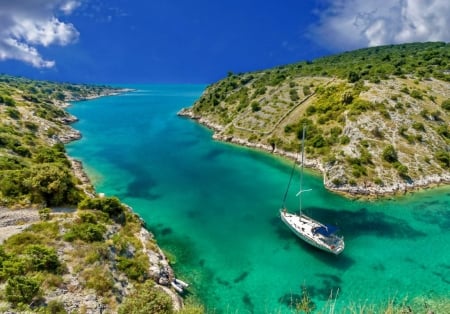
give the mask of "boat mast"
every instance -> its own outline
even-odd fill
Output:
[[[298,193],[295,195],[299,197],[299,213],[301,216],[302,212],[302,201],[301,194],[304,192],[311,191],[311,189],[303,190],[303,178],[304,158],[304,146],[305,138],[306,126],[303,126],[302,142],[301,149],[301,165],[300,184],[300,189]]]
[[[304,191],[302,190],[303,184],[303,177],[304,159],[304,150],[305,134],[306,128],[307,127],[303,126],[302,138],[301,153],[301,171],[300,178],[299,203],[299,213],[301,216],[302,212],[302,198],[300,194]]]

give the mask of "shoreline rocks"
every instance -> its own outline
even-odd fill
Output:
[[[397,181],[391,184],[381,185],[362,185],[353,186],[349,184],[344,184],[340,186],[336,186],[326,178],[326,171],[324,165],[316,159],[305,161],[305,167],[319,171],[323,178],[325,188],[331,191],[350,198],[365,198],[367,199],[382,198],[393,196],[403,195],[407,193],[430,188],[441,185],[446,185],[450,183],[450,174],[436,175],[425,176],[417,180],[411,182]],[[260,150],[293,160],[298,159],[298,154],[281,150],[276,147],[260,143],[254,143],[242,138],[232,136],[228,136],[221,133],[225,128],[208,120],[207,118],[198,116],[193,113],[191,108],[184,108],[176,114],[180,116],[189,118],[201,124],[214,131],[213,138],[215,140],[232,143],[238,145]]]

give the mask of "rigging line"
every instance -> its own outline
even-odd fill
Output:
[[[285,206],[286,200],[290,187],[294,173],[298,158],[297,157],[293,164],[293,166],[291,172],[290,178],[288,182],[287,188],[285,192],[282,204],[282,209],[285,209]]]

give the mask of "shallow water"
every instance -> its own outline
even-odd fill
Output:
[[[208,310],[218,313],[290,313],[292,304],[300,298],[305,286],[317,309],[323,309],[330,297],[336,298],[336,308],[340,309],[352,302],[364,304],[385,303],[390,299],[410,300],[422,295],[429,299],[450,298],[450,188],[440,188],[392,200],[373,202],[352,201],[326,191],[318,175],[306,174],[303,187],[314,189],[304,195],[303,204],[312,216],[324,222],[337,224],[345,237],[346,248],[342,255],[334,256],[311,247],[295,237],[283,224],[277,215],[291,170],[291,163],[261,152],[213,141],[209,130],[189,120],[175,116],[181,107],[190,106],[206,87],[201,85],[140,85],[137,92],[76,103],[68,110],[81,120],[73,126],[82,132],[84,138],[67,146],[70,155],[82,160],[98,192],[118,196],[144,218],[163,249],[176,257],[175,269],[178,276],[191,284],[190,293],[206,304]],[[288,199],[289,208],[299,207],[294,196]]]

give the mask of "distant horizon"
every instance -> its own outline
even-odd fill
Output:
[[[282,5],[273,0],[262,2],[254,0],[239,1],[231,0],[225,3],[196,0],[190,2],[155,0],[148,2],[123,2],[119,0],[17,0],[13,2],[0,0],[0,73],[40,80],[107,84],[111,82],[208,84],[225,77],[229,71],[234,73],[251,72],[314,59],[356,49],[393,44],[434,41],[450,42],[450,3],[445,0],[431,0],[426,2],[414,0],[392,0],[387,4],[372,0],[361,2],[350,0],[314,0],[308,1],[286,0]]]

